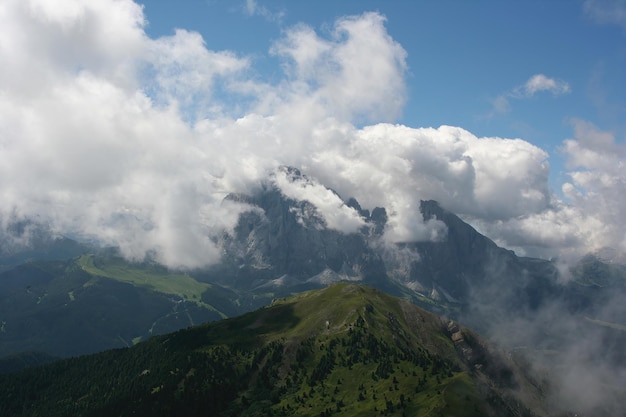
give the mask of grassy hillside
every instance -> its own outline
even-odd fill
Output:
[[[322,290],[309,292],[290,298],[277,300],[269,307],[238,317],[207,324],[156,337],[132,347],[58,362],[38,368],[0,377],[0,415],[25,416],[45,415],[50,417],[71,415],[104,416],[148,415],[152,416],[195,415],[250,416],[267,415],[338,416],[377,415],[482,416],[533,415],[512,395],[525,385],[503,359],[492,353],[472,334],[415,306],[370,288],[347,284],[337,284]]]
[[[79,257],[76,262],[86,272],[96,277],[104,277],[131,284],[135,286],[150,289],[165,294],[177,296],[184,300],[195,302],[210,310],[216,310],[212,306],[202,302],[202,294],[210,288],[209,284],[199,282],[188,275],[179,273],[173,273],[163,268],[142,268],[135,266],[120,258],[114,258],[108,257],[104,260],[97,259],[93,254],[87,254]],[[221,317],[225,319],[226,315],[218,311]]]
[[[153,335],[166,333],[197,324],[239,314],[270,302],[271,298],[246,296],[223,287],[202,283],[185,274],[171,272],[163,268],[146,264],[131,264],[118,257],[86,254],[70,260],[29,262],[0,272],[0,358],[22,352],[40,352],[59,357],[66,357],[132,345]],[[15,365],[32,363],[19,360]]]

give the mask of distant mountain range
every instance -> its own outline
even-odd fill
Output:
[[[390,245],[381,238],[388,219],[385,208],[363,209],[355,199],[346,199],[344,204],[357,210],[365,224],[357,233],[345,234],[330,228],[312,203],[287,197],[271,181],[250,195],[229,195],[227,199],[246,203],[250,209],[241,215],[237,227],[220,241],[224,253],[221,262],[203,270],[171,271],[148,260],[137,265],[123,260],[114,249],[97,249],[66,238],[53,238],[42,232],[27,250],[15,250],[0,244],[0,357],[12,356],[0,363],[0,371],[47,361],[51,357],[65,357],[134,345],[152,336],[227,317],[233,317],[271,303],[275,299],[340,282],[366,284],[465,325],[530,361],[538,372],[558,377],[550,383],[563,385],[560,401],[596,405],[614,398],[614,391],[626,393],[626,354],[623,348],[626,338],[626,267],[589,255],[564,274],[557,263],[541,259],[520,257],[496,244],[434,201],[422,201],[416,221],[436,219],[446,225],[444,239]],[[569,382],[585,375],[588,384],[602,382],[603,389],[584,399],[576,394],[582,388]],[[310,181],[296,169],[285,168],[291,180]]]

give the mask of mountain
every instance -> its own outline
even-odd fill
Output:
[[[21,360],[17,353],[33,352],[46,356],[65,357],[95,352],[112,348],[128,346],[153,335],[166,333],[195,324],[237,315],[268,303],[272,299],[244,294],[212,284],[199,282],[184,273],[173,272],[154,264],[131,264],[114,254],[102,253],[96,255],[86,254],[67,260],[32,261],[19,265],[0,273],[0,357],[14,355],[4,361],[17,360],[15,366],[36,362]]]
[[[237,227],[223,238],[224,257],[220,263],[194,275],[198,280],[219,284],[247,292],[270,292],[284,295],[341,281],[358,282],[374,286],[391,294],[410,298],[415,303],[436,312],[460,319],[485,332],[496,316],[506,322],[513,315],[531,316],[555,300],[566,300],[572,310],[584,310],[594,302],[580,299],[581,287],[590,287],[583,282],[586,278],[579,278],[566,285],[557,264],[548,260],[520,257],[513,252],[502,248],[434,201],[422,201],[415,221],[438,221],[445,225],[445,234],[436,241],[425,241],[390,244],[381,238],[388,219],[385,208],[363,209],[354,198],[345,200],[345,205],[357,211],[366,224],[358,232],[347,234],[327,227],[323,216],[311,202],[287,197],[274,183],[268,183],[251,195],[231,195],[226,198],[246,204],[251,208],[241,215]],[[606,286],[623,292],[626,281],[626,269],[616,270]],[[312,180],[293,168],[283,168],[291,181],[312,182]],[[581,272],[586,276],[588,268]]]
[[[65,357],[131,345],[155,335],[248,312],[277,299],[342,281],[369,285],[469,327],[504,348],[542,382],[536,385],[552,387],[554,403],[568,404],[575,410],[600,410],[606,415],[623,415],[619,399],[626,395],[626,303],[626,267],[606,257],[607,251],[588,256],[568,269],[552,261],[517,256],[514,252],[502,248],[434,201],[423,201],[416,210],[416,221],[440,222],[442,232],[436,241],[420,241],[391,244],[384,239],[388,218],[385,207],[364,208],[353,198],[343,199],[343,205],[359,215],[364,226],[350,234],[331,228],[319,208],[305,198],[290,197],[275,183],[268,181],[250,194],[228,195],[227,200],[237,201],[248,207],[240,216],[237,226],[219,239],[224,254],[220,262],[202,270],[172,271],[147,259],[141,263],[128,263],[112,250],[89,249],[62,259],[37,260],[25,255],[26,262],[8,263],[0,273],[0,357],[6,355],[11,370],[34,362],[15,355],[21,352],[36,352],[35,357]],[[287,179],[305,187],[316,187],[316,182],[293,168],[283,168]],[[38,253],[47,255],[51,239],[43,239]]]
[[[276,298],[342,281],[359,282],[408,299],[429,310],[455,319],[485,335],[503,340],[512,346],[521,343],[509,323],[524,321],[537,329],[532,345],[554,348],[545,341],[545,333],[561,338],[559,316],[574,314],[581,323],[607,329],[598,322],[626,324],[626,309],[619,300],[626,295],[626,268],[591,256],[576,265],[568,282],[554,263],[546,260],[520,257],[496,244],[434,201],[422,201],[417,214],[426,222],[436,220],[445,226],[445,232],[439,240],[390,244],[382,238],[388,218],[385,208],[364,209],[354,198],[345,199],[345,206],[354,209],[363,220],[364,226],[354,233],[346,234],[329,227],[316,206],[307,200],[287,197],[275,182],[268,181],[251,194],[228,195],[227,199],[243,203],[249,208],[240,215],[238,225],[219,242],[223,249],[222,261],[206,269],[180,272],[168,270],[149,261],[132,264],[123,260],[113,251],[95,250],[65,239],[54,239],[28,224],[15,226],[11,236],[14,241],[26,234],[37,237],[29,250],[20,252],[4,250],[2,259],[11,259],[0,272],[0,357],[25,351],[39,351],[56,356],[68,356],[128,345],[137,340],[205,321],[230,317],[258,308]],[[282,171],[289,181],[309,186],[317,183],[296,169],[283,166]],[[564,314],[545,314],[557,306]],[[521,339],[529,344],[526,331]]]
[[[552,400],[582,410],[604,410],[605,415],[623,415],[624,407],[618,399],[626,395],[626,355],[623,347],[626,342],[626,267],[591,255],[569,268],[552,261],[517,256],[514,252],[502,248],[434,201],[422,201],[416,216],[425,222],[438,221],[446,227],[437,241],[417,241],[391,245],[382,238],[388,217],[384,208],[363,209],[355,199],[343,199],[345,205],[354,208],[366,224],[355,233],[345,234],[328,227],[322,214],[312,202],[289,197],[271,181],[254,193],[228,197],[249,205],[250,210],[242,215],[236,229],[224,239],[225,256],[222,263],[205,272],[204,279],[249,291],[272,292],[278,296],[339,281],[360,282],[407,299],[429,310],[455,319],[524,358],[528,367],[543,375],[552,387],[558,387],[559,395]],[[293,169],[285,168],[288,179],[308,186],[315,181]]]
[[[344,283],[278,300],[266,308],[235,318],[198,326],[150,339],[135,346],[67,360],[0,377],[0,414],[13,416],[56,415],[110,416],[143,415],[157,416],[186,415],[243,416],[270,415],[351,416],[362,415],[523,416],[548,415],[541,386],[528,379],[513,361],[500,354],[475,334],[451,321],[432,314],[410,303],[369,287]]]

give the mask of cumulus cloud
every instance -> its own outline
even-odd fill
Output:
[[[570,180],[562,185],[562,191],[567,201],[561,201],[550,195],[544,207],[539,206],[535,212],[530,211],[522,215],[493,222],[486,218],[477,219],[473,222],[480,230],[496,239],[501,245],[518,250],[522,254],[545,257],[560,256],[564,261],[569,259],[573,260],[587,253],[597,253],[610,248],[616,252],[616,259],[624,262],[626,250],[626,227],[622,219],[622,211],[626,204],[626,179],[624,163],[626,159],[626,147],[617,141],[612,133],[602,131],[590,122],[575,119],[571,122],[574,129],[574,137],[564,141],[561,150],[566,159],[567,174]]]
[[[248,59],[236,57],[232,52],[216,52],[207,50],[203,38],[196,32],[191,32],[181,29],[177,29],[174,35],[157,39],[147,44],[146,71],[151,75],[143,90],[152,97],[157,104],[169,106],[178,106],[182,108],[182,113],[194,121],[220,109],[210,109],[216,105],[212,94],[214,85],[218,78],[228,79],[249,66]]]
[[[42,1],[23,2],[10,0],[1,7],[0,57],[5,64],[0,70],[0,123],[2,220],[32,218],[49,224],[57,232],[77,234],[119,246],[128,257],[139,260],[148,253],[167,265],[196,267],[216,260],[220,253],[214,237],[235,224],[238,210],[221,201],[226,192],[245,191],[279,164],[305,165],[308,152],[320,143],[310,143],[311,131],[336,111],[344,119],[369,115],[381,109],[399,112],[403,90],[404,52],[386,33],[382,15],[368,14],[338,20],[330,39],[323,39],[301,26],[292,30],[272,48],[289,65],[303,64],[300,54],[307,54],[306,36],[298,37],[298,30],[324,45],[332,67],[316,76],[304,73],[290,74],[282,83],[272,86],[245,78],[249,60],[228,51],[209,51],[200,34],[179,29],[171,36],[152,39],[145,34],[142,8],[130,0],[81,2],[66,0],[53,5]],[[318,187],[309,189],[332,227],[350,231],[361,220]],[[216,88],[249,98],[247,109],[234,108],[213,93]],[[381,54],[380,65],[367,69],[365,78],[358,68],[371,54]],[[325,58],[312,51],[314,63],[321,69]],[[368,77],[378,80],[368,90]],[[264,10],[252,2],[255,13]],[[339,210],[334,218],[330,206]]]
[[[606,231],[617,221],[618,198],[604,195],[624,187],[615,154],[622,148],[582,122],[575,122],[575,138],[563,145],[572,162],[571,182],[565,187],[572,204],[567,205],[556,200],[547,186],[549,167],[545,151],[521,139],[480,138],[459,127],[417,128],[393,124],[405,101],[406,51],[386,33],[385,18],[376,12],[339,18],[323,35],[307,25],[292,26],[267,49],[282,62],[285,77],[273,84],[249,75],[253,61],[232,51],[210,51],[199,34],[181,29],[170,36],[153,39],[146,35],[142,8],[130,0],[56,1],[53,8],[48,2],[7,0],[0,9],[0,191],[0,221],[4,226],[12,219],[33,219],[48,224],[56,232],[82,236],[120,247],[127,257],[139,260],[148,255],[171,267],[199,267],[215,261],[220,257],[219,235],[235,225],[243,206],[222,199],[229,192],[250,192],[273,171],[276,184],[288,197],[310,200],[329,227],[348,233],[357,230],[364,222],[322,183],[345,198],[356,197],[364,208],[385,207],[389,216],[385,237],[391,242],[441,238],[446,229],[437,221],[422,222],[419,212],[420,199],[433,199],[479,225],[498,241],[521,248],[571,245],[581,251],[595,228]],[[537,75],[524,86],[525,94],[566,92],[562,83]],[[319,182],[286,182],[277,174],[284,165],[297,167]],[[606,197],[607,209],[594,210],[592,201]],[[614,228],[613,239],[617,241],[620,228]]]
[[[568,83],[562,80],[553,79],[548,77],[543,74],[535,74],[522,85],[517,86],[506,93],[500,95],[493,100],[493,113],[507,113],[510,109],[510,99],[525,99],[533,97],[536,94],[542,92],[548,92],[555,96],[570,93],[571,89]]]
[[[571,181],[563,184],[563,192],[573,203],[580,210],[596,222],[596,235],[592,241],[594,246],[599,249],[603,246],[613,246],[622,253],[626,253],[626,228],[622,223],[623,209],[626,205],[626,146],[622,143],[617,143],[613,134],[599,130],[596,126],[588,122],[580,120],[573,120],[574,130],[574,138],[564,141],[562,151],[567,157],[567,165],[571,170],[569,174]]]
[[[6,63],[0,73],[0,104],[3,114],[0,124],[2,215],[48,222],[59,232],[78,234],[120,246],[128,257],[140,259],[149,252],[168,265],[197,266],[216,258],[218,251],[206,230],[211,228],[219,217],[204,219],[221,201],[211,194],[204,164],[211,164],[201,148],[197,134],[183,120],[175,102],[192,88],[210,89],[212,77],[241,67],[235,58],[204,50],[199,36],[180,31],[174,37],[152,40],[143,33],[144,18],[140,6],[130,1],[95,1],[86,3],[69,1],[55,3],[7,1],[3,7],[1,60]],[[145,79],[146,67],[154,70]],[[191,61],[190,55],[204,52]]]
[[[365,13],[364,15],[341,18],[336,21],[330,39],[322,39],[309,27],[301,25],[287,31],[285,38],[275,44],[272,50],[274,54],[288,59],[287,70],[291,78],[291,87],[298,86],[300,92],[308,93],[310,97],[316,104],[321,105],[330,113],[343,120],[352,120],[356,117],[371,121],[392,120],[399,115],[405,100],[404,72],[406,71],[406,51],[388,35],[384,26],[385,18],[378,13]]]
[[[545,152],[525,141],[495,138],[480,138],[461,128],[446,126],[438,128],[412,128],[400,125],[378,124],[342,134],[351,139],[348,144],[336,142],[314,154],[311,168],[321,180],[343,195],[353,195],[366,207],[385,206],[390,216],[388,237],[396,241],[422,240],[431,238],[434,230],[416,219],[421,199],[435,199],[451,211],[480,218],[507,219],[524,213],[541,211],[548,203],[550,196],[547,184],[548,166]]]

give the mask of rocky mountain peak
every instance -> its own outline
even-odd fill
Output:
[[[345,204],[355,210],[365,221],[365,226],[355,233],[347,234],[327,228],[315,205],[309,202],[286,197],[276,185],[269,185],[252,195],[228,197],[251,205],[251,210],[243,213],[233,234],[224,240],[225,254],[223,264],[216,268],[215,280],[248,288],[271,288],[275,291],[293,291],[297,289],[314,288],[335,281],[361,281],[384,289],[392,294],[403,295],[415,300],[431,299],[438,305],[461,310],[478,300],[526,308],[529,303],[536,307],[551,291],[557,269],[547,261],[520,259],[511,251],[499,247],[468,224],[433,200],[421,201],[419,216],[425,221],[438,220],[446,225],[447,233],[444,239],[437,241],[407,242],[393,246],[382,238],[388,218],[385,208],[364,209],[354,197],[345,200]],[[280,171],[289,176],[290,181],[309,180],[297,168],[281,167]],[[500,287],[498,297],[493,297],[493,290]]]

